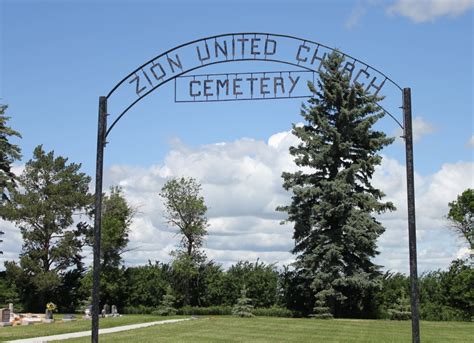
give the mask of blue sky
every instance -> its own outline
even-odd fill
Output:
[[[8,104],[11,126],[22,133],[23,139],[18,142],[25,158],[17,167],[30,158],[34,147],[38,144],[83,165],[83,171],[94,174],[98,96],[106,94],[124,76],[149,59],[173,47],[192,40],[227,32],[265,32],[286,34],[308,39],[336,48],[381,70],[403,87],[411,87],[415,133],[415,166],[419,179],[420,197],[442,196],[438,210],[432,217],[436,224],[428,223],[421,230],[437,227],[440,232],[430,238],[436,243],[426,247],[426,268],[442,267],[464,247],[454,236],[449,236],[451,247],[442,244],[448,230],[442,218],[448,202],[461,190],[473,186],[472,166],[473,148],[473,2],[468,0],[395,1],[188,1],[50,1],[1,0],[0,15],[1,68],[0,73],[0,102]],[[182,174],[200,177],[211,202],[211,225],[231,227],[234,234],[243,225],[259,227],[258,221],[273,215],[258,211],[260,204],[247,211],[240,197],[228,206],[242,207],[239,215],[218,211],[220,199],[214,188],[223,177],[208,169],[206,156],[236,156],[234,171],[250,165],[249,178],[266,168],[278,174],[282,171],[265,163],[262,156],[268,154],[282,136],[295,123],[300,121],[299,110],[302,99],[185,104],[175,104],[172,83],[152,93],[141,101],[119,122],[110,135],[105,158],[106,184],[119,183],[138,206],[151,210],[142,189],[158,189],[165,178]],[[224,263],[246,256],[245,251],[268,251],[272,263],[272,251],[288,251],[291,245],[279,226],[280,236],[272,236],[271,228],[263,229],[265,244],[254,247],[226,247],[241,252],[228,261],[212,249],[225,251],[226,246],[215,237],[209,241],[209,255]],[[131,236],[137,245],[168,230],[158,216],[144,210],[133,230],[140,231],[139,225],[149,225],[149,237],[138,233]],[[220,66],[200,69],[198,73],[259,71],[263,66],[279,70],[289,70],[275,65],[229,63]],[[381,175],[393,175],[404,162],[404,146],[400,141],[383,151],[389,162]],[[152,258],[166,259],[167,251],[173,244],[173,236],[162,236],[161,255],[144,254],[141,259]],[[396,123],[386,117],[378,126],[391,135],[399,134]],[[451,189],[436,193],[434,189],[444,183],[442,176],[460,178],[450,185]],[[19,249],[17,235],[15,240],[6,243],[13,258]],[[237,175],[221,182],[234,188],[238,184]],[[152,182],[141,189],[131,186],[132,182]],[[384,264],[404,271],[403,263],[390,265],[386,256]],[[382,252],[392,249],[388,238],[384,239]],[[140,263],[140,259],[130,257],[130,263]],[[275,198],[270,198],[266,204],[271,207]],[[445,251],[438,262],[436,253]],[[430,204],[421,202],[429,213]],[[275,257],[280,262],[290,257]],[[397,100],[399,95],[394,93],[389,96]],[[208,172],[199,172],[198,165]],[[220,150],[224,145],[231,150]],[[401,112],[395,114],[401,120]]]

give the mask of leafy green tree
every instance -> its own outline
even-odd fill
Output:
[[[19,189],[13,189],[10,194],[10,201],[4,204],[0,210],[2,216],[14,222],[20,228],[23,238],[23,245],[20,257],[20,273],[14,272],[15,268],[13,264],[9,266],[12,275],[20,276],[23,299],[29,298],[30,302],[27,307],[34,309],[44,309],[45,305],[60,287],[69,268],[74,267],[79,270],[83,268],[81,260],[82,248],[85,243],[85,234],[88,228],[87,224],[80,222],[74,227],[75,215],[87,213],[93,201],[92,195],[88,193],[90,177],[79,171],[81,164],[68,163],[68,159],[60,156],[55,158],[53,151],[46,153],[41,145],[35,148],[33,158],[26,163],[24,171],[19,178]]]
[[[0,105],[0,194],[0,204],[9,198],[7,194],[16,186],[16,177],[11,170],[11,164],[21,158],[21,151],[18,146],[9,142],[9,139],[13,137],[21,137],[20,133],[7,126],[7,123],[10,118],[4,114],[8,106],[4,105]]]
[[[207,211],[207,207],[205,204],[204,199],[200,194],[201,186],[195,179],[182,177],[178,179],[172,179],[166,182],[161,191],[160,195],[164,202],[165,212],[165,216],[169,224],[178,228],[182,236],[181,243],[181,250],[194,259],[200,259],[203,254],[200,250],[202,246],[204,238],[207,233],[207,219],[205,215]]]
[[[116,186],[110,188],[110,194],[103,196],[101,235],[101,269],[114,268],[118,268],[122,262],[122,254],[128,251],[127,246],[129,242],[129,238],[130,226],[134,217],[135,211],[127,202],[123,194],[123,191],[120,187]]]
[[[128,249],[130,226],[134,217],[135,211],[127,202],[120,187],[114,186],[110,188],[110,193],[103,196],[102,207],[101,246],[101,302],[121,306],[123,305],[125,286],[126,283],[124,274],[125,270],[122,266],[123,261],[122,254],[130,250]],[[87,276],[82,282],[83,297],[88,297],[92,286],[91,269]],[[88,241],[90,245],[93,245],[93,232],[89,229]]]
[[[462,194],[457,197],[457,200],[449,203],[449,211],[447,216],[456,232],[466,239],[472,251],[474,248],[474,189],[466,189]]]
[[[181,235],[181,241],[178,249],[172,252],[174,259],[172,265],[174,277],[174,286],[177,291],[178,299],[183,305],[187,305],[191,304],[191,291],[198,281],[199,271],[199,265],[205,261],[205,255],[201,248],[207,231],[207,219],[205,215],[207,210],[204,199],[200,194],[201,186],[195,179],[182,177],[178,179],[172,179],[166,182],[159,194],[163,200],[165,211],[165,216],[169,224],[178,228]]]
[[[192,288],[192,298],[197,300],[194,302],[199,306],[203,306],[203,307],[223,305],[225,296],[225,278],[226,274],[223,270],[221,265],[217,264],[213,261],[207,261],[209,262],[199,264],[198,275],[198,279],[195,287]]]
[[[293,125],[293,134],[300,139],[299,145],[289,148],[300,170],[294,173],[284,172],[282,176],[284,180],[283,187],[292,191],[292,201],[290,205],[277,208],[289,214],[287,220],[294,223],[295,246],[292,252],[298,255],[296,265],[311,282],[316,301],[315,314],[343,315],[361,310],[365,297],[369,297],[379,286],[377,279],[379,275],[378,268],[371,260],[377,253],[376,240],[385,230],[372,214],[394,209],[393,203],[380,201],[385,194],[370,184],[376,166],[381,164],[382,157],[376,153],[394,140],[381,132],[373,129],[374,124],[385,115],[376,102],[382,98],[367,93],[359,83],[351,84],[350,75],[344,71],[344,57],[334,51],[323,63],[324,68],[316,87],[310,84],[310,88],[314,95],[302,109],[301,113],[305,121],[303,126]]]
[[[11,282],[10,278],[7,278],[6,271],[0,271],[0,307],[4,308],[8,307],[8,303],[13,303],[18,305],[18,303],[20,300],[18,292],[15,284]]]
[[[254,263],[247,261],[240,261],[227,270],[224,283],[224,302],[228,305],[233,305],[240,296],[241,290],[245,287],[247,295],[253,299],[253,304],[257,307],[269,307],[275,305],[277,301],[278,289],[278,273],[274,265],[268,265],[258,260]]]
[[[133,267],[129,267],[125,270],[126,288],[123,300],[125,306],[137,306],[142,305],[154,307],[157,307],[165,294],[167,287],[170,286],[172,276],[170,264],[156,262],[152,264],[149,260],[147,265]]]

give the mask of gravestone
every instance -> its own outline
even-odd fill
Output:
[[[120,316],[117,310],[117,309],[116,305],[112,305],[111,310],[111,316],[114,317],[118,317]]]
[[[13,303],[9,303],[9,306],[10,314],[14,313],[14,308]]]
[[[83,319],[91,319],[92,305],[90,305],[85,308],[84,313]]]
[[[65,322],[70,321],[74,321],[76,319],[75,315],[71,314],[65,314],[63,318],[64,323]]]
[[[0,327],[7,326],[11,326],[12,324],[10,321],[10,313],[11,313],[9,309],[3,308],[5,309],[0,309]]]

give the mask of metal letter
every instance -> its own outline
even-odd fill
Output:
[[[199,45],[196,46],[196,49],[198,54],[198,58],[201,63],[203,63],[205,61],[210,59],[209,47],[208,46],[206,41],[205,43],[206,53],[206,57],[202,57],[201,52]]]
[[[253,96],[254,85],[254,81],[258,80],[258,78],[252,77],[248,78],[245,80],[250,81],[250,84],[251,96]]]
[[[371,87],[372,87],[376,89],[376,93],[375,91],[374,95],[377,95],[378,93],[382,88],[383,87],[386,80],[386,77],[383,81],[379,86],[376,86],[374,83],[376,79],[376,77],[374,77],[369,85],[366,89],[367,92]]]
[[[208,80],[204,80],[204,95],[207,96],[213,96],[213,94],[211,93],[206,92],[209,90],[211,90],[211,86],[208,85],[208,83],[210,83],[214,82],[214,80],[210,80],[206,79]]]
[[[140,88],[140,77],[137,75],[135,75],[135,77],[129,81],[129,84],[131,84],[135,82],[135,91],[138,97],[139,95],[140,97],[140,93],[147,88],[144,86]]]
[[[238,89],[240,89],[240,85],[237,84],[237,82],[241,82],[243,80],[240,78],[234,78],[233,81],[233,93],[235,96],[244,94],[241,92],[237,92]]]
[[[265,54],[266,56],[270,55],[274,55],[276,52],[277,42],[274,40],[270,39],[266,39],[265,44]],[[268,43],[272,43],[273,44],[272,49],[272,51],[268,51],[269,45]]]
[[[361,69],[360,69],[355,78],[353,82],[355,83],[353,84],[358,84],[362,86],[364,86],[365,83],[359,83],[357,82],[359,77],[361,73],[364,73],[366,77],[367,80],[369,77],[369,72],[368,74],[365,70]]]
[[[227,78],[224,82],[220,82],[222,81],[218,79],[217,82],[216,89],[217,87],[217,96],[221,95],[220,94],[220,88],[218,87],[224,88],[225,85],[226,94],[228,97],[229,93],[229,81]]]
[[[315,51],[312,58],[311,63],[311,65],[313,65],[315,61],[315,60],[319,60],[320,62],[318,69],[318,72],[321,72],[322,64],[322,62],[326,59],[327,53],[325,53],[324,52],[323,57],[318,57],[317,54],[319,50],[319,46],[318,46]]]
[[[260,93],[263,94],[270,94],[270,92],[268,91],[263,90],[266,89],[268,86],[268,84],[264,84],[264,81],[267,81],[271,79],[267,77],[262,77],[264,78],[260,78]]]
[[[183,70],[181,62],[179,58],[178,54],[175,55],[176,61],[172,60],[171,58],[167,56],[167,59],[171,69],[174,74],[175,71],[173,65],[177,67],[182,70]]]
[[[250,40],[247,38],[240,38],[236,40],[242,43],[241,46],[241,53],[243,57],[245,53],[245,42]]]
[[[251,54],[255,56],[255,55],[259,55],[260,53],[260,52],[253,50],[259,47],[258,46],[258,45],[255,43],[262,40],[259,38],[252,38],[251,41]]]
[[[306,56],[303,60],[300,56],[302,48],[303,49],[304,49],[309,52],[310,51],[309,47],[308,47],[304,45],[300,45],[298,49],[297,55],[296,56],[296,60],[299,62],[305,62],[307,61],[307,57]]]
[[[160,63],[158,63],[154,65],[150,68],[150,70],[154,76],[157,81],[159,81],[163,79],[166,74],[166,73]],[[161,75],[158,77],[154,70],[158,66],[161,72]]]
[[[224,47],[221,46],[217,40],[215,42],[215,57],[218,58],[218,51],[220,50],[225,57],[227,58],[228,54],[227,45],[227,41],[224,40],[223,43],[224,43]]]
[[[286,93],[285,92],[284,85],[284,81],[283,77],[275,77],[274,80],[274,93],[276,97],[277,91],[277,86],[280,86],[282,94]]]
[[[289,78],[292,83],[292,85],[289,92],[290,96],[300,78],[300,76],[299,76],[295,79],[292,78],[290,74],[289,77]]]
[[[354,63],[347,61],[342,71],[343,75],[345,72],[349,72],[349,79],[352,79],[352,74],[355,68],[355,63]]]
[[[201,83],[201,81],[196,80],[192,80],[189,84],[189,93],[191,97],[199,96],[201,95],[201,91],[196,92],[198,93],[193,93],[193,84],[197,84],[199,87]]]

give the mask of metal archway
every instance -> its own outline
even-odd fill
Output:
[[[419,328],[415,213],[414,190],[414,179],[411,101],[411,88],[403,88],[379,70],[364,62],[340,51],[317,42],[288,35],[267,33],[249,32],[247,33],[227,33],[199,39],[182,44],[152,58],[131,72],[116,84],[107,95],[99,97],[99,112],[97,146],[95,203],[93,263],[92,318],[92,342],[98,342],[100,267],[100,251],[102,196],[103,160],[107,136],[122,117],[138,102],[161,86],[194,70],[213,65],[232,62],[264,61],[294,66],[300,69],[320,73],[321,64],[329,52],[336,51],[345,57],[344,72],[348,73],[352,82],[363,85],[369,91],[378,94],[386,84],[391,84],[402,92],[403,124],[393,115],[385,109],[381,107],[404,131],[406,154],[408,222],[410,262],[412,329],[413,342],[419,342]],[[107,126],[107,103],[112,98],[124,99],[124,103],[118,107],[116,115],[110,126]]]

